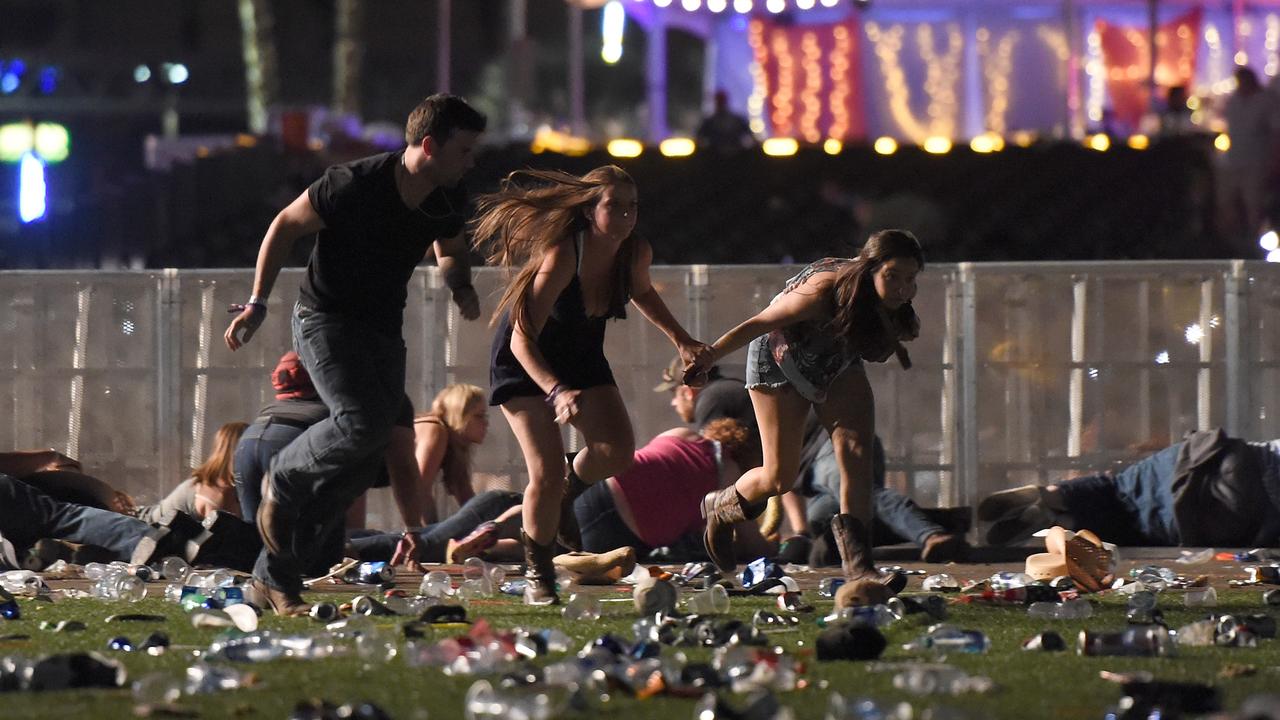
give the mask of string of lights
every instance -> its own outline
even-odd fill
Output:
[[[766,130],[764,109],[767,84],[764,68],[768,58],[768,48],[764,45],[763,32],[764,24],[758,21],[754,21],[749,24],[748,31],[748,39],[755,58],[750,67],[753,84],[752,92],[747,101],[749,125],[752,131],[758,134],[764,134]]]
[[[937,56],[934,45],[933,26],[927,23],[917,25],[917,40],[921,60],[926,64],[925,91],[929,98],[927,113],[930,119],[930,130],[932,135],[950,137],[954,134],[958,109],[956,90],[961,71],[960,61],[964,46],[964,37],[958,25],[952,24],[947,25],[948,44],[946,54],[941,59]]]
[[[1266,52],[1266,61],[1264,67],[1264,74],[1270,77],[1274,77],[1280,69],[1280,31],[1280,16],[1273,14],[1268,14],[1265,19],[1264,47]]]
[[[1007,31],[1001,38],[993,55],[990,48],[990,32],[985,28],[979,28],[976,34],[979,54],[982,64],[984,77],[986,81],[986,96],[987,104],[985,120],[985,127],[990,132],[1002,134],[1006,131],[1006,116],[1010,102],[1010,88],[1009,77],[1011,70],[1013,49],[1020,38],[1020,33],[1016,30]]]
[[[786,32],[776,28],[771,34],[769,46],[777,64],[777,88],[772,97],[770,119],[775,135],[790,137],[793,132],[792,121],[795,90],[795,66],[791,52],[790,42]]]
[[[802,68],[805,80],[800,100],[803,111],[799,120],[800,134],[807,142],[816,143],[823,138],[818,124],[822,114],[822,102],[819,94],[822,88],[823,78],[821,59],[822,54],[817,34],[811,31],[803,33],[801,42]]]
[[[850,131],[850,115],[846,104],[851,93],[849,74],[853,49],[852,35],[848,28],[842,25],[836,27],[833,32],[833,47],[829,56],[830,76],[832,87],[829,97],[828,105],[833,118],[827,134],[832,138],[844,138]]]

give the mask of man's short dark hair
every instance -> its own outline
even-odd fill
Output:
[[[487,118],[468,104],[460,97],[449,94],[434,94],[422,100],[409,115],[405,129],[405,140],[410,145],[419,145],[425,137],[429,136],[439,144],[445,144],[456,130],[484,132],[487,124]]]

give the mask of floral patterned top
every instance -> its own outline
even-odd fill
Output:
[[[800,322],[780,328],[753,340],[748,352],[748,387],[792,385],[801,395],[813,402],[825,402],[827,387],[850,365],[860,362],[860,358],[844,338],[833,335],[827,327],[829,319],[817,318]],[[771,303],[800,286],[816,273],[837,271],[853,260],[845,258],[825,258],[807,266],[798,274],[789,280],[783,290],[772,299]]]

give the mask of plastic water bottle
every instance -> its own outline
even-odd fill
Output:
[[[854,606],[844,608],[827,616],[818,619],[817,624],[822,628],[836,622],[846,622],[857,625],[864,625],[876,627],[882,627],[897,621],[902,618],[890,607],[883,604],[879,604],[872,606]]]
[[[190,566],[184,559],[174,556],[170,556],[163,559],[161,566],[161,575],[166,579],[176,581],[180,581],[184,580],[191,570]]]
[[[33,571],[27,570],[12,570],[0,574],[0,588],[13,594],[20,595],[34,596],[38,594],[43,584],[41,577]]]
[[[937,625],[929,629],[928,633],[915,641],[904,646],[904,649],[913,650],[927,649],[942,652],[984,653],[990,648],[990,640],[983,632],[975,630],[965,630],[949,625]]]
[[[960,669],[948,665],[912,668],[894,676],[893,681],[894,687],[918,695],[946,694],[953,695],[968,692],[986,692],[993,688],[994,684],[991,679],[983,676],[972,676]]]
[[[1081,598],[1058,603],[1042,602],[1034,602],[1028,606],[1028,616],[1037,619],[1068,620],[1081,619],[1093,616],[1092,607],[1088,600]]]
[[[953,575],[946,573],[942,573],[929,576],[924,579],[922,585],[923,589],[927,592],[958,592],[961,587],[960,583]]]
[[[348,576],[349,580],[363,584],[371,584],[380,585],[386,583],[393,582],[395,578],[395,570],[385,562],[377,561],[375,562],[364,562],[355,567]]]
[[[1178,645],[1193,647],[1204,647],[1214,645],[1218,634],[1218,622],[1210,619],[1190,623],[1177,629],[1173,636]]]
[[[999,591],[1025,587],[1034,583],[1035,579],[1026,573],[1020,572],[1005,571],[993,574],[989,580],[990,585],[993,590]]]
[[[548,720],[562,715],[564,710],[563,703],[554,701],[551,694],[543,690],[529,690],[518,688],[508,688],[496,689],[488,680],[478,680],[468,689],[464,701],[464,720],[508,720],[512,718],[520,718],[524,720]]]

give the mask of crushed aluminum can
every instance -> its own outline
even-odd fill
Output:
[[[1250,582],[1272,584],[1280,584],[1280,565],[1265,565],[1251,566],[1246,569],[1246,573]]]

